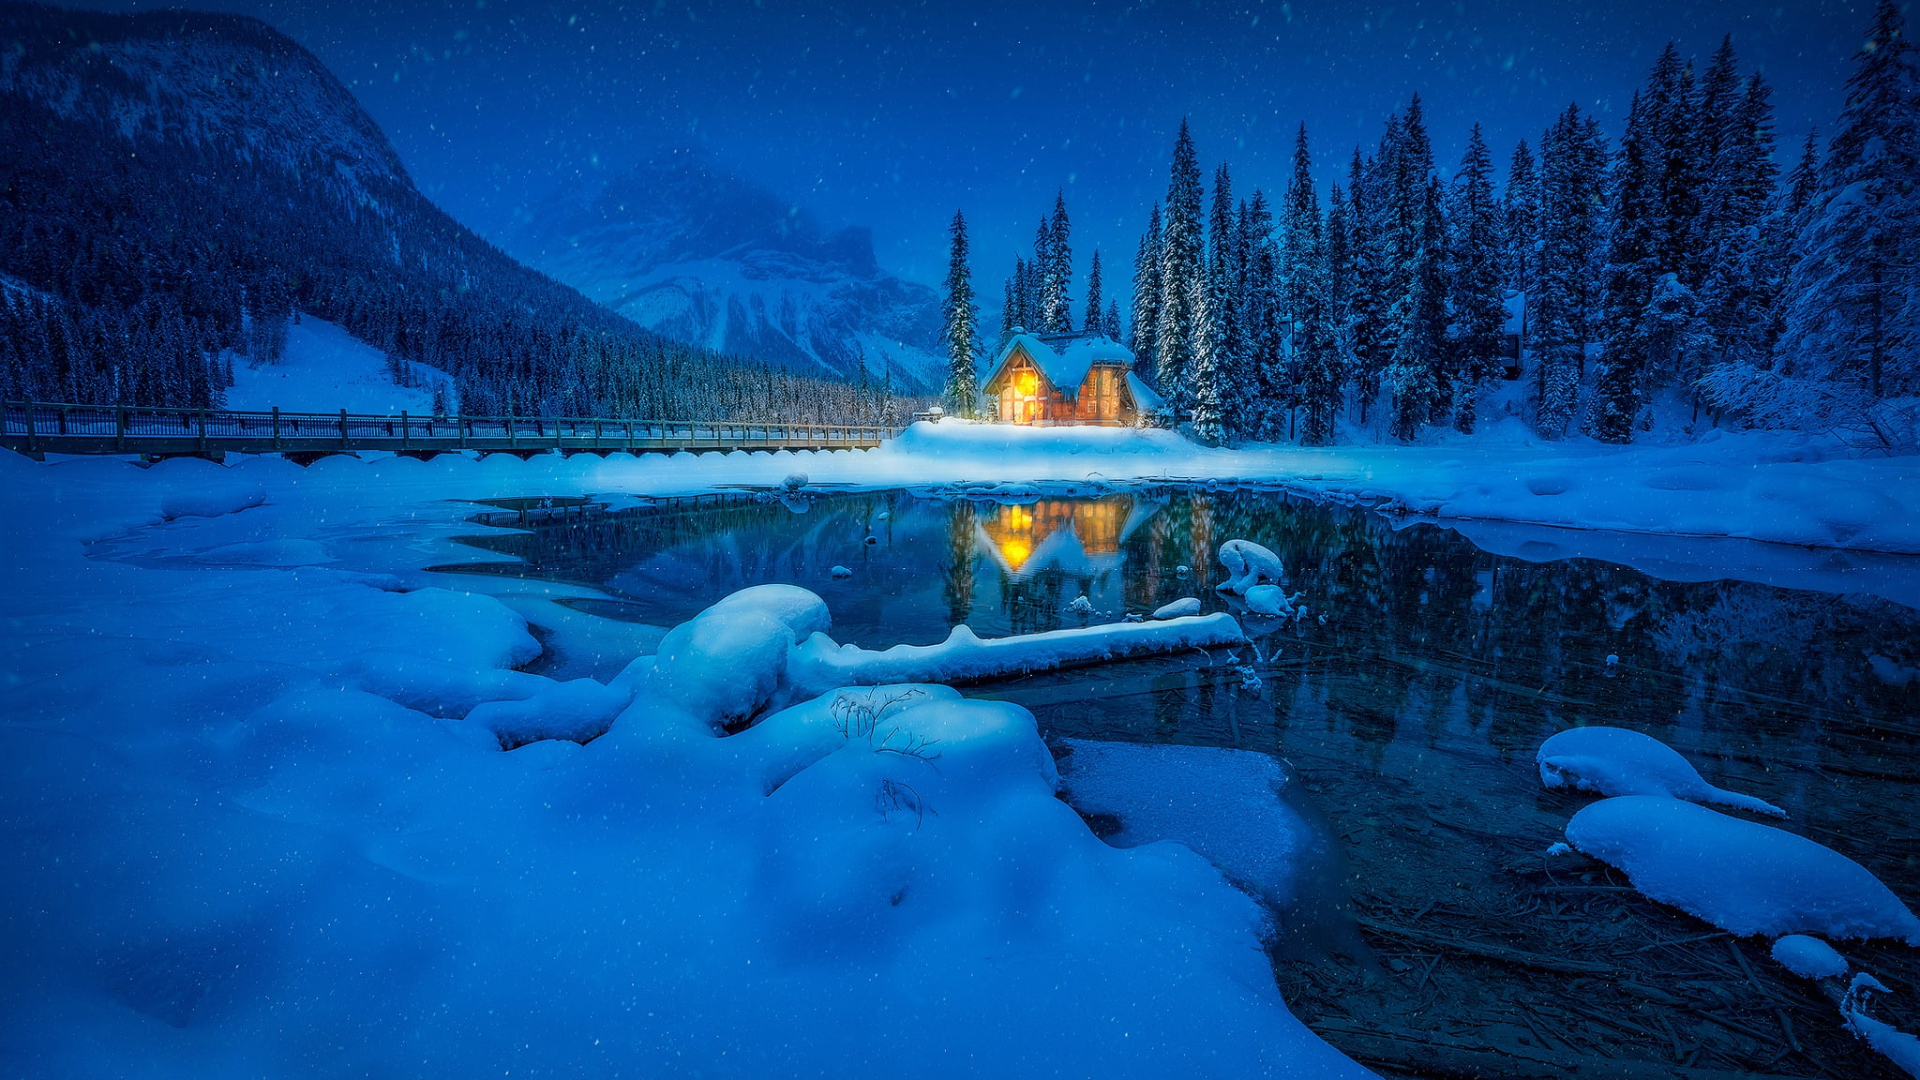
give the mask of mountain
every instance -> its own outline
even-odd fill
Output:
[[[271,363],[280,357],[294,312],[315,314],[390,356],[396,374],[421,363],[453,375],[461,408],[469,413],[808,417],[847,405],[838,389],[666,339],[517,261],[450,218],[416,189],[390,144],[347,89],[306,49],[253,18],[170,10],[118,16],[0,0],[0,392],[11,398],[205,407],[220,404],[234,362]]]
[[[932,288],[888,274],[876,265],[870,232],[860,226],[826,232],[812,213],[737,175],[718,169],[693,151],[663,155],[604,181],[562,189],[532,209],[529,220],[506,245],[524,260],[621,314],[675,340],[841,378],[855,377],[863,357],[872,375],[890,372],[895,381],[918,389],[937,389],[943,376],[940,299]]]

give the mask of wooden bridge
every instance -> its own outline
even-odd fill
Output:
[[[543,417],[445,417],[288,412],[277,409],[265,412],[10,402],[0,403],[0,446],[36,457],[52,454],[109,454],[219,457],[226,453],[280,453],[301,457],[378,450],[421,456],[460,451],[530,455],[543,452],[670,453],[689,451],[862,449],[878,447],[901,429],[883,426]]]

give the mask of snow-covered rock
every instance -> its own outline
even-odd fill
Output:
[[[1630,795],[1652,795],[1723,805],[1783,818],[1783,809],[1759,799],[1708,784],[1683,756],[1655,738],[1629,729],[1606,726],[1570,728],[1548,738],[1535,756],[1543,784],[1550,788],[1569,787],[1609,796]]]
[[[1293,600],[1297,597],[1290,597],[1279,585],[1257,584],[1247,588],[1243,598],[1249,611],[1259,615],[1271,617],[1282,617],[1294,614]]]
[[[1730,932],[1742,935],[1816,934],[1835,939],[1895,937],[1920,946],[1920,919],[1868,870],[1838,852],[1795,834],[1670,798],[1632,795],[1603,799],[1580,810],[1565,828],[1567,840],[1580,852],[1625,870],[1637,890],[1657,901],[1675,906]]]
[[[1284,579],[1280,558],[1269,549],[1250,540],[1234,539],[1224,542],[1219,550],[1219,558],[1229,572],[1229,579],[1217,587],[1218,592],[1244,595],[1250,588],[1260,584],[1279,585]]]
[[[1774,960],[1796,975],[1810,979],[1843,976],[1850,968],[1845,958],[1824,941],[1807,935],[1791,934],[1780,937],[1771,947],[1771,954]]]
[[[1151,617],[1157,620],[1200,615],[1202,608],[1201,601],[1196,597],[1186,597],[1164,604],[1153,611]]]
[[[1077,614],[1088,615],[1093,614],[1094,606],[1090,598],[1083,594],[1076,597],[1069,605],[1069,610]]]

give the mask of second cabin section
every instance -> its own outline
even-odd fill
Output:
[[[1130,350],[1099,333],[1030,334],[1018,331],[1008,341],[990,371],[982,390],[998,422],[1019,424],[1137,426],[1148,422],[1165,407],[1159,396],[1133,373],[1134,357]]]

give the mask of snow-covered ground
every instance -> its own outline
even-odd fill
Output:
[[[733,711],[781,694],[790,658],[830,614],[798,589],[750,597],[680,629],[610,682],[558,681],[514,669],[537,654],[529,613],[561,654],[643,649],[629,626],[548,617],[577,589],[422,569],[487,556],[449,541],[473,507],[450,499],[613,484],[588,461],[326,459],[307,470],[282,460],[36,463],[7,454],[0,463],[11,512],[0,524],[4,563],[0,820],[9,838],[0,872],[0,1057],[26,1075],[331,1076],[354,1074],[631,1076],[976,1075],[1365,1077],[1286,1012],[1261,949],[1262,910],[1203,858],[1176,844],[1121,850],[1100,842],[1056,795],[1058,776],[1028,712],[932,686],[855,689],[800,702],[729,738],[714,730]]]
[[[437,382],[447,383],[449,403],[455,401],[449,376],[420,364],[409,364],[417,386],[409,388],[393,383],[386,354],[356,339],[337,325],[305,314],[297,323],[290,323],[284,355],[276,364],[254,366],[242,359],[234,364],[235,385],[226,391],[226,408],[241,411],[266,411],[276,407],[286,411],[336,412],[342,408],[354,414],[432,414],[432,386]]]
[[[0,1057],[41,1075],[335,1075],[419,1060],[422,1072],[761,1076],[802,1074],[1364,1076],[1286,1013],[1258,944],[1262,911],[1205,860],[1178,845],[1109,848],[1055,798],[1056,777],[1029,715],[1016,707],[885,686],[801,701],[737,737],[715,734],[745,694],[765,707],[798,685],[785,666],[828,615],[804,603],[756,604],[670,638],[556,605],[586,590],[514,578],[430,573],[427,567],[493,557],[457,543],[476,498],[517,495],[676,494],[806,474],[810,485],[969,487],[1007,496],[1172,479],[1257,482],[1462,516],[1920,551],[1914,463],[1824,457],[1756,436],[1641,450],[1514,447],[1226,451],[1197,448],[1165,433],[920,426],[877,452],[649,457],[327,458],[306,469],[274,457],[161,463],[0,457],[5,491],[0,818],[11,840],[0,874]],[[1648,543],[1686,543],[1688,572],[1736,571],[1756,549],[1837,592],[1850,582],[1836,552],[1645,536]],[[612,682],[563,681],[518,670],[543,647],[563,657],[634,657],[658,649]],[[1913,587],[1898,559],[1879,566],[1884,593]]]

